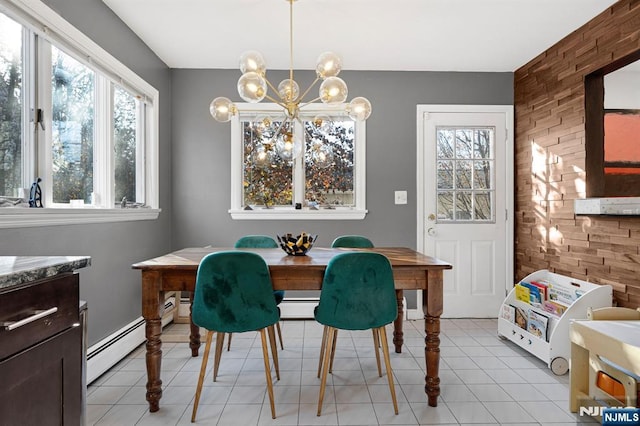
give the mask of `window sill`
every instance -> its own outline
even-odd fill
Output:
[[[119,222],[128,221],[151,220],[157,219],[161,209],[139,208],[113,209],[87,208],[33,208],[10,207],[6,208],[0,208],[0,228],[12,228],[45,226]]]
[[[364,219],[368,211],[345,208],[310,210],[308,209],[296,210],[292,208],[277,208],[267,209],[258,207],[253,210],[241,210],[233,209],[229,210],[232,219],[237,220],[312,220],[316,219],[321,220],[360,220]]]

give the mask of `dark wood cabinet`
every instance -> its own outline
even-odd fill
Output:
[[[82,420],[82,367],[83,363],[82,346],[82,330],[79,319],[79,285],[78,274],[64,273],[50,278],[7,289],[0,289],[0,417],[0,425],[80,425]]]

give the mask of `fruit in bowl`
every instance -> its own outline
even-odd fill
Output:
[[[280,236],[278,234],[277,239],[281,247],[288,255],[305,255],[307,251],[309,251],[317,239],[317,235],[311,235],[304,232],[296,236],[290,233]]]

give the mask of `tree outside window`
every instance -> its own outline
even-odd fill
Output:
[[[301,119],[300,125],[294,125],[289,122],[265,122],[263,117],[257,117],[251,121],[242,121],[244,174],[243,183],[243,206],[257,205],[266,207],[279,206],[291,206],[296,198],[306,206],[313,205],[327,208],[354,205],[354,166],[355,132],[354,122],[347,118],[326,118],[320,123],[311,117]],[[295,193],[297,175],[303,180],[304,193],[297,198]],[[297,148],[296,138],[304,139],[304,144]],[[297,163],[302,170],[296,171]]]

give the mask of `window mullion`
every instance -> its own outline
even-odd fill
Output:
[[[295,137],[302,145],[299,153],[296,157],[293,162],[293,204],[304,202],[305,194],[304,158],[306,147],[306,137],[303,126],[303,120],[296,120],[294,123],[294,133]]]
[[[145,168],[146,157],[145,153],[146,147],[146,141],[145,130],[146,126],[145,113],[145,102],[138,102],[136,112],[136,166],[136,201],[139,202],[146,203],[145,192],[146,194],[146,166]]]
[[[36,38],[33,32],[23,27],[23,83],[22,87],[23,95],[22,124],[22,128],[21,133],[23,138],[22,147],[22,187],[29,188],[35,178],[37,167],[37,151],[36,147],[37,139],[37,132],[35,120],[36,116],[36,51]]]
[[[51,206],[53,201],[53,161],[52,138],[52,87],[51,44],[41,37],[37,37],[36,50],[36,63],[34,73],[36,77],[36,104],[34,114],[37,114],[38,109],[42,110],[42,125],[38,125],[35,130],[37,157],[37,176],[42,178],[41,184],[43,203],[45,207]]]
[[[93,203],[102,207],[107,207],[112,208],[114,205],[114,172],[113,167],[114,163],[113,156],[113,85],[105,78],[96,74],[95,105],[94,154],[94,184]]]

